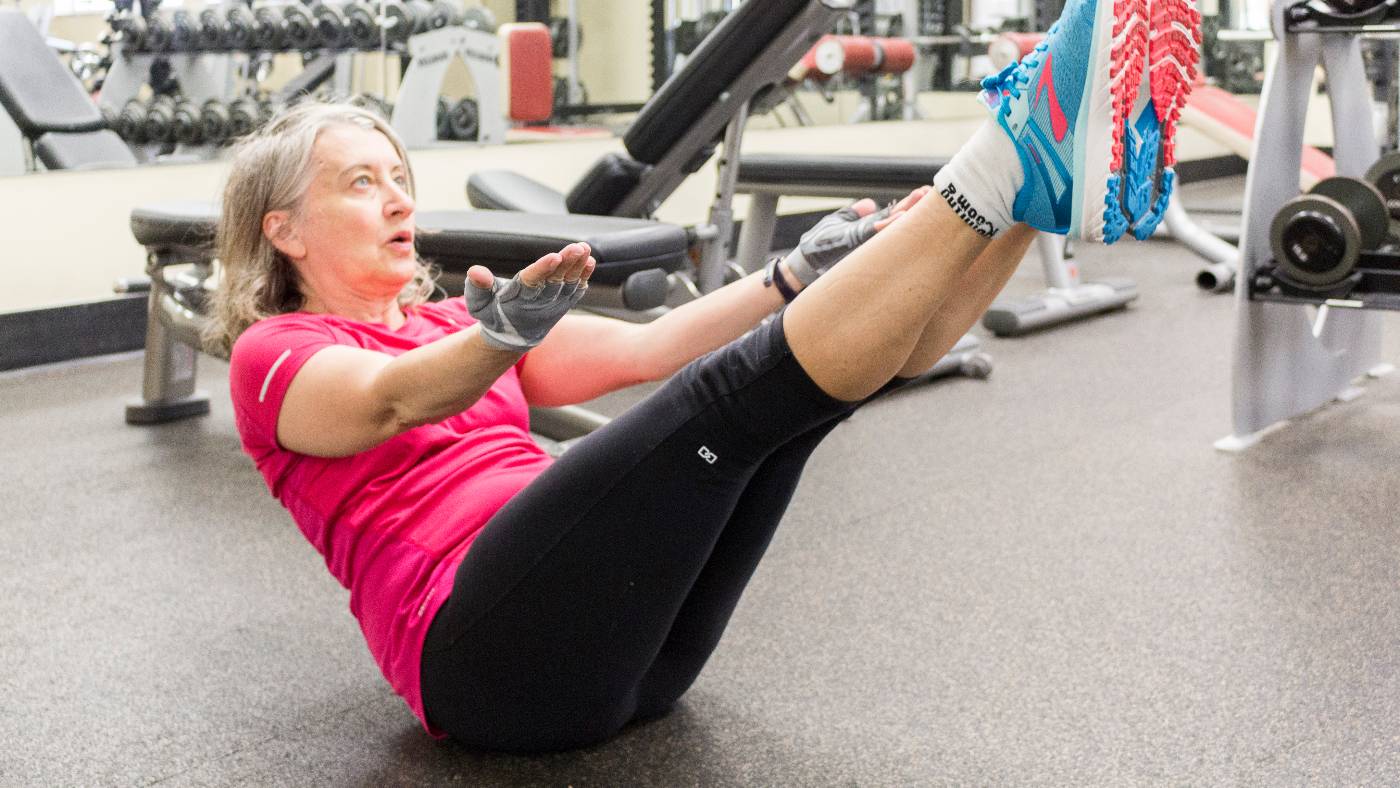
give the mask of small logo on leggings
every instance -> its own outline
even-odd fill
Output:
[[[699,456],[709,464],[713,465],[718,459],[717,455],[705,446],[701,446],[698,452]]]

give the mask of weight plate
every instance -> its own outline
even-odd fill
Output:
[[[1390,241],[1400,243],[1400,153],[1389,153],[1379,159],[1367,172],[1366,180],[1376,187],[1385,199],[1390,215]]]
[[[1270,229],[1270,242],[1275,261],[1281,275],[1301,285],[1322,288],[1341,283],[1354,270],[1361,251],[1361,231],[1349,209],[1330,197],[1309,193],[1287,202],[1275,217]]]
[[[1369,182],[1358,179],[1343,177],[1331,177],[1318,182],[1308,193],[1332,198],[1350,210],[1361,232],[1361,249],[1374,250],[1384,244],[1389,231],[1390,217],[1384,196]]]

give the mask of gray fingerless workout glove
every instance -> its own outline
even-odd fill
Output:
[[[552,328],[584,295],[588,285],[581,282],[548,282],[535,287],[525,286],[518,273],[510,279],[495,277],[491,290],[483,289],[468,281],[464,294],[469,312],[482,325],[482,334],[487,344],[498,349],[523,352],[538,345]]]
[[[801,236],[798,246],[790,252],[784,260],[788,269],[804,286],[809,285],[852,251],[875,235],[875,224],[890,215],[894,206],[891,204],[864,217],[860,217],[852,207],[843,208],[825,217]]]

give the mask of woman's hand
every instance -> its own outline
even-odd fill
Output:
[[[787,268],[805,288],[855,249],[895,221],[916,204],[930,191],[932,187],[921,187],[897,202],[878,210],[875,202],[868,198],[860,200],[825,217],[802,235],[798,245],[783,261]]]
[[[481,324],[483,338],[490,345],[502,350],[523,352],[539,344],[558,321],[582,298],[596,263],[587,244],[573,243],[556,253],[544,256],[509,279],[495,277],[484,266],[473,266],[469,271],[465,296],[469,311]]]

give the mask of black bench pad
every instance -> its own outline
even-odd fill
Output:
[[[134,167],[137,163],[136,158],[124,141],[112,130],[104,130],[80,133],[66,133],[52,132],[39,137],[33,146],[35,154],[48,170],[77,170],[103,168]]]
[[[536,213],[565,214],[569,212],[563,194],[526,176],[507,170],[487,170],[472,172],[467,181],[467,200],[473,207],[494,210],[509,210]]]
[[[645,220],[587,216],[530,214],[505,211],[440,211],[416,213],[418,251],[424,258],[448,272],[463,272],[473,264],[485,265],[500,275],[510,275],[543,256],[577,240],[589,243],[598,265],[591,282],[621,287],[632,273],[655,269],[676,271],[688,264],[688,237],[683,227]],[[148,248],[203,247],[213,243],[219,215],[218,206],[207,202],[175,202],[137,207],[131,214],[130,226],[137,241]]]
[[[689,263],[687,232],[680,226],[646,220],[580,215],[546,215],[505,211],[430,211],[417,214],[417,244],[421,256],[447,270],[464,270],[472,264],[483,264],[498,274],[512,273],[576,240],[588,243],[598,266],[591,280],[594,284],[621,286],[631,274],[652,269],[678,271]]]
[[[51,131],[77,132],[98,130],[105,127],[104,119],[77,79],[63,64],[24,14],[14,10],[0,10],[0,104],[11,116],[24,135],[32,139]]]
[[[624,137],[625,147],[636,160],[655,165],[731,88],[734,82],[812,0],[764,0],[764,2],[745,3],[727,15],[693,52],[685,66],[664,83],[638,115]],[[801,46],[785,69],[796,62],[811,42],[800,42]]]
[[[744,185],[800,186],[807,188],[829,187],[836,191],[881,191],[893,189],[912,189],[931,184],[935,175],[948,162],[946,158],[916,157],[795,155],[779,154],[741,155],[738,179]]]

